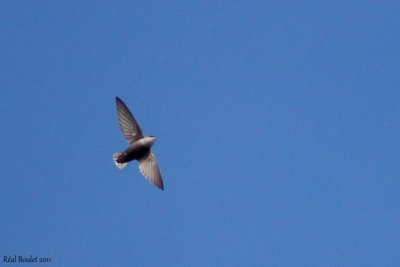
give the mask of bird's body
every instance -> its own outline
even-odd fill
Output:
[[[153,144],[155,140],[155,137],[143,137],[145,138],[140,139],[129,146],[122,154],[117,161],[119,162],[117,163],[125,163],[129,162],[133,160],[138,160],[145,156],[148,152],[149,153],[150,149]]]
[[[139,169],[144,176],[155,185],[162,190],[164,189],[163,183],[158,165],[154,155],[150,149],[157,138],[153,136],[148,136],[144,137],[141,129],[130,111],[123,101],[117,97],[116,98],[118,117],[120,128],[122,133],[129,143],[129,147],[122,152],[117,152],[113,154],[113,158],[114,162],[118,168],[123,169],[130,161],[137,160],[139,163]]]

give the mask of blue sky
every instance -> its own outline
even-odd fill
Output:
[[[400,77],[400,4],[396,1],[176,1],[106,2],[2,1],[0,5],[0,44],[1,118],[0,256],[13,255],[51,257],[53,266],[400,266],[400,253],[400,166]],[[154,148],[164,179],[165,191],[160,191],[140,175],[136,161],[121,171],[112,163],[112,154],[127,145],[118,128],[114,96],[120,96],[130,108],[146,134],[158,136]]]

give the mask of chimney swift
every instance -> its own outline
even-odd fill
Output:
[[[113,160],[117,167],[120,169],[124,168],[130,161],[135,160],[139,161],[139,168],[142,175],[160,189],[164,190],[163,181],[161,175],[155,156],[150,149],[156,140],[156,136],[148,136],[144,137],[141,129],[137,122],[128,108],[122,100],[118,97],[116,97],[117,112],[120,129],[123,135],[129,144],[128,148],[125,151],[113,153]]]

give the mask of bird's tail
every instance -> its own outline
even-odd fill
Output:
[[[118,160],[123,153],[124,152],[117,152],[113,154],[113,160],[116,165],[119,169],[123,169],[128,164],[127,162],[123,163],[118,162]]]

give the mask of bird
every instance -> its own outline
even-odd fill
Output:
[[[116,166],[120,169],[125,168],[130,161],[137,160],[139,164],[139,169],[142,175],[160,189],[164,191],[164,186],[160,170],[155,156],[150,149],[156,141],[156,137],[151,135],[147,136],[143,136],[141,128],[125,103],[117,96],[116,99],[116,103],[119,126],[123,136],[128,141],[129,145],[124,151],[116,152],[113,155],[113,160]]]

